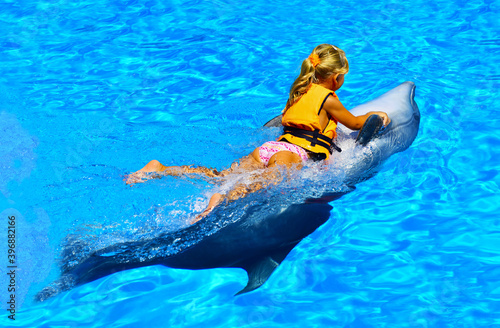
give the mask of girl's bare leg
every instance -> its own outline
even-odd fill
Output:
[[[156,178],[167,175],[176,176],[180,176],[184,174],[201,174],[210,178],[227,176],[232,173],[239,173],[246,172],[265,167],[260,161],[258,153],[259,148],[256,148],[250,155],[242,158],[240,160],[233,163],[230,168],[219,172],[215,169],[205,167],[181,166],[165,166],[155,159],[151,161],[141,169],[129,175],[126,181],[127,184],[133,184],[143,182],[150,176],[148,173],[155,172],[159,174],[151,176],[152,178]]]
[[[156,160],[152,160],[142,168],[139,170],[129,175],[126,180],[126,184],[132,184],[144,182],[148,177],[147,173],[156,172],[160,172],[164,170],[165,166],[160,163],[160,162]]]
[[[230,168],[219,172],[217,170],[204,167],[180,166],[165,166],[155,159],[151,161],[141,169],[129,175],[126,181],[127,184],[133,184],[143,182],[149,177],[147,174],[155,172],[162,176],[165,175],[179,176],[185,174],[203,174],[208,177],[223,177],[233,173],[243,173],[259,169],[267,168],[260,160],[258,147],[251,154],[232,164]],[[299,169],[302,162],[301,158],[297,154],[287,151],[282,151],[273,155],[270,159],[267,166],[271,170],[267,170],[263,174],[265,182],[256,182],[249,185],[244,184],[236,185],[226,196],[217,193],[212,196],[206,209],[193,220],[192,223],[199,221],[211,212],[225,197],[230,201],[238,199],[247,195],[247,194],[264,188],[271,184],[278,184],[282,179],[279,173],[272,169],[280,165],[286,165],[288,169],[297,164]],[[159,176],[151,176],[154,178]]]
[[[261,162],[258,154],[259,148],[256,148],[251,154],[233,163],[230,168],[221,171],[219,175],[223,177],[233,173],[243,173],[259,169],[265,168],[264,164]],[[193,221],[191,222],[192,224],[200,220],[206,216],[223,200],[225,196],[219,193],[215,193],[211,198],[207,207],[201,214],[197,215]]]
[[[147,174],[155,172],[159,174],[151,176],[153,178],[157,178],[161,176],[169,175],[174,176],[180,176],[184,174],[202,174],[208,177],[216,177],[220,175],[220,174],[217,170],[205,167],[179,166],[165,166],[156,160],[152,160],[145,166],[139,170],[129,175],[126,181],[127,184],[133,184],[143,182],[151,175]]]
[[[271,184],[277,185],[283,179],[283,175],[277,169],[284,164],[290,170],[294,165],[296,169],[300,169],[302,166],[302,160],[299,155],[288,151],[280,151],[273,155],[269,160],[267,168],[261,175],[260,180],[262,180],[249,185],[243,184],[236,185],[226,196],[229,201],[235,200],[244,197],[248,194],[259,190],[265,188]]]
[[[259,153],[259,148],[256,148],[252,153],[244,157],[239,160],[234,162],[229,168],[224,170],[219,173],[223,177],[233,173],[243,173],[265,168],[266,167],[260,160]]]
[[[281,174],[275,169],[281,165],[286,165],[289,170],[295,164],[298,170],[301,168],[302,160],[299,155],[288,151],[282,151],[273,155],[268,162],[267,170],[261,175],[264,177],[264,181],[255,182],[249,185],[243,184],[236,185],[232,190],[228,192],[225,196],[217,193],[212,196],[206,209],[191,222],[194,223],[200,220],[206,216],[225,198],[230,201],[236,200],[245,196],[249,193],[257,191],[270,185],[279,183],[282,179]],[[253,157],[253,155],[257,154],[258,148],[248,157]],[[263,164],[259,161],[260,165],[263,166]]]
[[[203,212],[195,217],[191,222],[191,224],[193,224],[197,222],[206,216],[222,201],[224,197],[223,195],[219,193],[215,193],[211,198],[207,207]]]

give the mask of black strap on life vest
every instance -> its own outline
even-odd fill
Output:
[[[296,137],[302,138],[310,142],[312,147],[318,145],[327,149],[331,155],[334,149],[339,152],[343,151],[333,142],[333,140],[327,137],[319,133],[321,132],[317,129],[313,131],[306,130],[293,127],[285,126],[284,131],[285,134],[290,134]]]

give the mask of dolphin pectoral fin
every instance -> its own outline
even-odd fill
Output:
[[[359,132],[355,143],[365,146],[368,142],[377,137],[383,126],[383,120],[380,116],[376,115],[370,115],[365,122],[365,123]]]
[[[252,261],[248,261],[238,266],[247,271],[248,277],[248,282],[245,288],[235,294],[235,296],[249,292],[254,290],[258,288],[265,283],[274,271],[281,263],[292,249],[296,246],[298,242],[283,248],[282,248],[264,257],[258,258]]]

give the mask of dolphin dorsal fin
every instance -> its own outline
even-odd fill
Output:
[[[298,242],[279,249],[263,257],[260,257],[240,264],[239,267],[240,267],[247,271],[248,277],[248,282],[245,288],[238,292],[235,296],[252,291],[258,288],[267,281],[267,280],[273,272],[281,263],[292,249],[296,246]]]

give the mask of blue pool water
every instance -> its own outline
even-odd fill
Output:
[[[500,1],[281,1],[119,1],[21,1],[0,2],[0,213],[0,308],[8,308],[7,216],[16,216],[16,321],[8,320],[8,311],[1,311],[0,325],[8,327],[300,327],[500,327],[500,160],[499,106],[495,97],[500,86],[500,31],[499,27]],[[39,304],[32,301],[35,294],[58,277],[61,246],[68,235],[86,240],[96,248],[122,241],[153,236],[156,231],[172,231],[186,224],[190,214],[203,208],[212,185],[189,179],[162,179],[131,188],[122,183],[125,175],[155,158],[166,164],[196,164],[222,169],[277,133],[260,126],[281,111],[302,60],[319,43],[334,43],[346,51],[351,69],[338,96],[348,108],[369,100],[408,79],[417,85],[416,99],[422,115],[419,133],[411,148],[390,158],[375,177],[358,185],[357,190],[334,202],[330,220],[301,242],[289,255],[262,288],[247,295],[232,297],[246,282],[246,274],[242,269],[184,270],[155,266],[118,273],[82,286]]]

